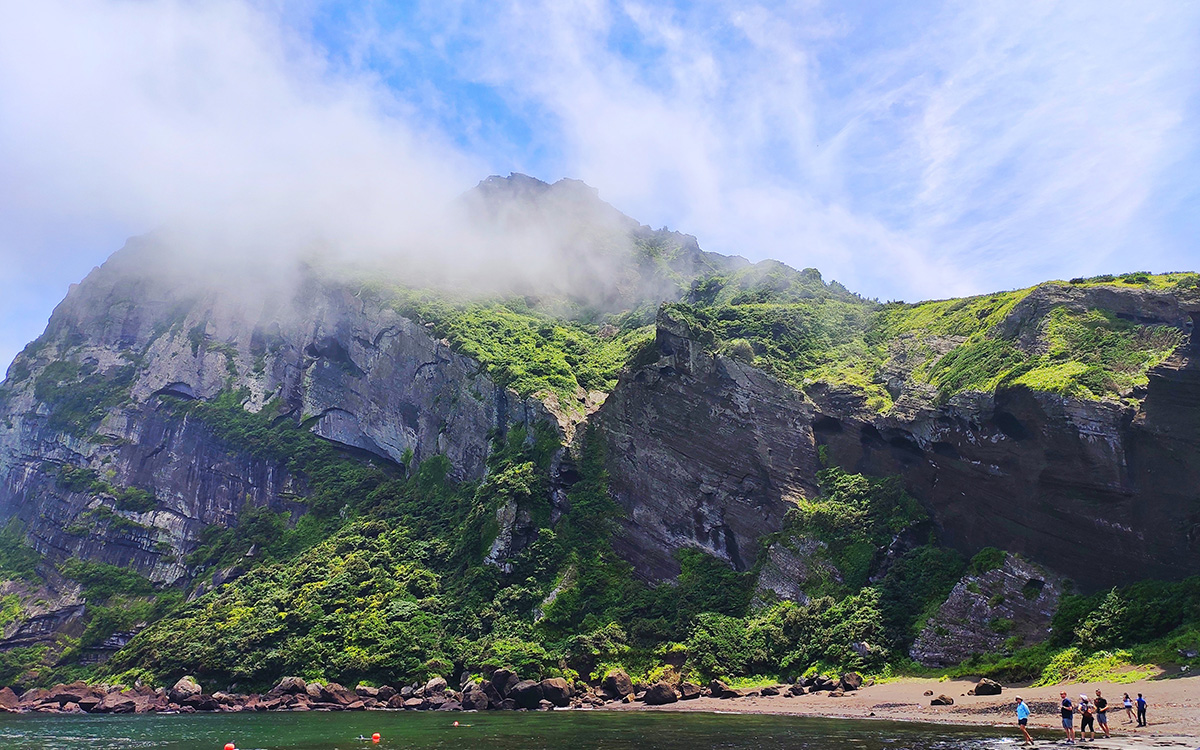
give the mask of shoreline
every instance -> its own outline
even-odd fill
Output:
[[[1112,737],[1106,740],[1101,732],[1095,741],[1078,744],[1103,749],[1158,747],[1200,748],[1200,676],[1138,681],[1130,684],[1096,683],[1068,683],[1037,688],[1005,685],[1001,696],[970,696],[966,692],[975,686],[974,681],[907,678],[862,688],[835,698],[826,693],[728,698],[703,697],[659,706],[616,703],[594,709],[613,711],[652,711],[686,713],[757,714],[855,720],[880,720],[932,725],[983,726],[1009,730],[1019,738],[1013,705],[1016,695],[1022,696],[1034,711],[1028,726],[1038,744],[1050,742],[1062,743],[1063,735],[1057,707],[1060,691],[1065,691],[1074,703],[1082,693],[1093,699],[1096,688],[1110,701],[1109,724]],[[1141,691],[1149,702],[1147,727],[1139,728],[1126,720],[1121,698],[1127,692],[1134,696]],[[931,706],[927,690],[935,696],[944,694],[955,699],[952,706]]]
[[[928,726],[987,727],[1022,739],[1015,719],[1014,698],[1020,694],[1032,710],[1028,728],[1038,744],[1064,744],[1058,709],[1059,693],[1065,691],[1074,703],[1082,693],[1092,698],[1098,688],[1109,701],[1111,739],[1100,737],[1086,745],[1102,750],[1134,750],[1153,747],[1200,749],[1200,675],[1148,679],[1126,684],[1103,683],[1069,683],[1035,688],[1024,685],[1003,685],[1000,695],[972,696],[975,681],[908,677],[834,693],[818,691],[794,695],[789,691],[729,690],[725,698],[705,694],[654,706],[640,700],[604,701],[591,693],[553,710],[584,711],[695,713],[718,715],[771,715],[859,721],[889,721]],[[201,712],[287,711],[457,711],[471,708],[469,700],[429,704],[435,699],[403,699],[399,694],[385,703],[367,694],[389,691],[361,686],[353,692],[335,684],[309,686],[298,695],[279,694],[240,696],[224,694],[196,695],[183,706],[161,705],[166,691],[141,687],[123,691],[111,689],[85,712],[77,703],[58,703],[76,693],[98,690],[77,682],[54,693],[43,691],[18,707],[0,700],[0,712],[25,715],[134,714],[191,714],[208,702]],[[1128,722],[1120,700],[1126,691],[1132,696],[1142,693],[1148,699],[1148,727],[1140,728]],[[931,705],[932,697],[952,698],[952,705]],[[0,698],[15,698],[7,688],[0,692]],[[308,703],[310,694],[323,702]],[[553,708],[548,701],[542,700],[544,710]]]

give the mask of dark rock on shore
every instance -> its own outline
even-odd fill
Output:
[[[607,674],[603,682],[602,689],[610,700],[619,700],[634,692],[634,687],[631,679],[623,670],[616,670]]]
[[[674,687],[668,683],[660,681],[649,687],[645,693],[644,700],[647,705],[663,705],[673,703],[679,700],[679,696]]]
[[[169,692],[170,700],[175,703],[183,704],[189,699],[199,695],[202,693],[201,687],[190,677],[185,676],[176,682]]]
[[[715,679],[709,682],[709,691],[711,696],[716,698],[727,699],[740,697],[741,693],[720,680]]]
[[[520,681],[520,679],[515,672],[504,668],[495,670],[492,676],[491,682],[493,686],[502,698],[508,698],[511,691]]]
[[[510,696],[520,707],[532,710],[536,710],[540,701],[544,699],[544,694],[542,688],[541,683],[531,680],[523,680],[514,685],[510,692]]]
[[[564,678],[550,678],[541,681],[540,685],[544,698],[552,703],[555,707],[567,707],[570,703],[570,699],[574,692],[572,687]]]
[[[267,694],[272,696],[283,695],[292,695],[306,692],[307,685],[306,681],[299,677],[291,676],[286,676]]]

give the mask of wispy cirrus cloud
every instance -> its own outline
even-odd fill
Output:
[[[1200,134],[1195,123],[1200,10],[1184,5],[1133,6],[1119,3],[937,3],[900,7],[810,3],[523,2],[498,6],[466,0],[454,4],[454,36],[472,40],[471,50],[448,59],[455,77],[480,83],[502,96],[509,117],[534,123],[531,140],[553,145],[524,163],[545,175],[578,175],[634,216],[696,233],[708,248],[814,266],[871,295],[908,298],[967,293],[1104,270],[1197,265],[1196,250],[1180,242],[1185,202],[1196,197],[1195,185],[1180,176],[1181,164],[1200,166]],[[492,164],[504,160],[483,143],[475,145]]]
[[[598,0],[426,0],[391,2],[120,0],[0,2],[0,257],[5,322],[43,319],[60,288],[107,254],[123,235],[141,232],[200,207],[224,221],[257,221],[263,215],[330,216],[334,231],[385,242],[405,224],[397,205],[419,206],[467,187],[488,172],[524,171],[546,179],[578,176],[631,216],[696,234],[707,249],[812,266],[871,296],[914,299],[1021,286],[1047,278],[1126,269],[1200,267],[1195,237],[1200,235],[1200,6],[1187,3],[873,3]],[[0,361],[37,331],[21,322],[0,345]]]

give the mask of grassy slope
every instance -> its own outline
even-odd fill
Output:
[[[746,359],[801,388],[819,381],[856,388],[865,393],[869,406],[882,411],[892,406],[892,397],[884,386],[884,371],[899,369],[911,383],[929,386],[941,401],[964,391],[1019,386],[1086,399],[1128,398],[1135,387],[1146,384],[1148,370],[1165,360],[1183,338],[1177,329],[1142,326],[1119,318],[1108,311],[1095,309],[1080,313],[1056,308],[1044,322],[1038,338],[1042,346],[1029,351],[1000,333],[1000,325],[1031,292],[1032,288],[973,297],[912,304],[894,303],[878,306],[863,301],[832,297],[795,301],[729,301],[708,306],[687,303],[674,308],[700,335],[709,337],[715,350]],[[1195,288],[1197,274],[1147,276],[1147,282],[1131,284],[1121,280],[1080,282],[1080,286],[1112,285],[1121,288]]]

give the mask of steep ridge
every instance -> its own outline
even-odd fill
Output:
[[[153,242],[134,242],[75,289],[55,312],[45,335],[19,357],[5,386],[5,420],[0,433],[0,476],[4,513],[24,520],[34,549],[59,560],[72,555],[131,567],[163,582],[185,575],[182,560],[208,524],[233,525],[246,505],[302,512],[303,484],[277,462],[246,454],[240,446],[225,444],[201,423],[174,416],[173,403],[237,392],[246,408],[256,412],[272,401],[283,418],[302,424],[317,435],[390,464],[420,462],[433,455],[448,456],[454,477],[473,480],[484,475],[490,434],[516,424],[557,423],[539,401],[516,398],[481,373],[477,363],[454,352],[419,325],[345,287],[306,283],[293,296],[232,300],[215,295],[188,298],[190,287],[165,285],[127,271],[139,263],[138,254],[155,252]],[[63,468],[89,469],[114,488],[135,488],[152,493],[157,502],[142,512],[126,510],[118,499],[61,481]],[[77,523],[90,512],[95,523]]]
[[[1016,553],[1089,592],[1143,578],[1180,579],[1200,567],[1200,346],[1191,334],[1200,305],[1196,273],[1080,279],[962,300],[880,305],[806,270],[706,253],[687,235],[640,226],[574,180],[548,184],[515,174],[486,180],[463,201],[506,249],[535,237],[556,260],[552,273],[507,277],[469,295],[394,267],[279,269],[276,279],[226,283],[174,265],[161,235],[135,239],[68,293],[43,334],[15,360],[0,388],[0,523],[40,556],[38,577],[23,562],[22,573],[62,601],[62,634],[93,643],[102,635],[80,611],[88,564],[113,565],[149,579],[128,592],[175,592],[196,602],[170,614],[194,629],[258,597],[286,559],[324,571],[329,550],[359,550],[370,562],[371,582],[426,628],[448,609],[431,591],[460,598],[444,631],[418,633],[428,662],[464,669],[498,657],[504,636],[575,644],[530,660],[570,660],[611,623],[629,628],[628,641],[650,653],[668,642],[702,643],[713,616],[784,616],[788,601],[836,619],[842,610],[884,614],[826,649],[784,659],[877,666],[913,640],[922,608],[945,599],[966,558],[989,546]],[[169,611],[157,605],[117,641],[151,624],[116,661],[130,669],[171,639],[151,623]],[[904,614],[893,617],[901,573],[937,560],[936,578]],[[402,573],[385,568],[375,548],[414,556]],[[259,549],[294,532],[287,559]],[[75,665],[79,653],[55,647],[47,659]],[[247,545],[232,544],[227,529],[246,529]],[[294,455],[295,447],[323,457],[317,466]],[[830,520],[824,507],[846,509],[849,521]],[[434,670],[409,653],[405,670]],[[155,676],[186,666],[156,662]]]

